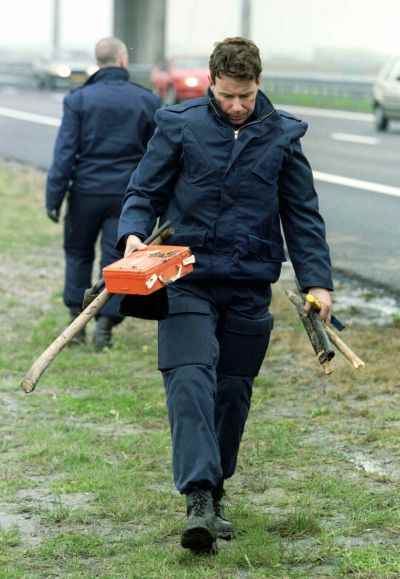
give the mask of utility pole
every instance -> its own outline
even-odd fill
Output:
[[[60,47],[60,20],[61,0],[53,0],[53,26],[52,33],[53,31],[52,40],[52,49],[54,53],[58,51]]]
[[[241,0],[241,35],[246,38],[250,39],[251,35],[251,0]]]

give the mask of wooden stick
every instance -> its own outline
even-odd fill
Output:
[[[87,301],[86,307],[54,341],[50,345],[32,365],[24,377],[21,383],[21,388],[27,393],[33,392],[39,379],[51,363],[66,345],[77,335],[108,301],[114,294],[109,293],[106,289],[102,289],[95,298],[95,292]],[[169,237],[174,233],[169,221],[154,231],[143,243],[150,245],[165,241]],[[98,287],[100,288],[104,287],[104,280]]]
[[[355,353],[337,334],[333,328],[329,325],[325,324],[326,331],[330,338],[332,342],[336,347],[351,364],[355,369],[365,367],[365,362],[355,354]]]
[[[302,323],[310,340],[312,346],[319,362],[322,366],[325,374],[329,374],[333,372],[333,370],[329,362],[334,357],[335,353],[325,330],[325,326],[319,318],[317,313],[314,311],[310,311],[307,315],[304,310],[304,300],[300,295],[290,290],[286,290],[286,294],[295,307]]]
[[[34,390],[39,379],[44,372],[55,358],[61,351],[86,325],[107,302],[113,294],[104,289],[71,323],[50,345],[33,364],[22,380],[21,387],[26,393],[30,393]]]

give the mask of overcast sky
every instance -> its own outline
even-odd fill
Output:
[[[370,49],[400,55],[400,0],[382,0],[375,2],[364,0],[252,0],[252,36],[266,56],[274,54],[297,54],[303,57],[310,56],[315,46],[329,46]],[[241,0],[167,0],[169,7],[167,29],[167,53],[208,53],[216,40],[240,33],[240,10]],[[54,0],[1,0],[0,46],[6,47],[29,46],[51,46],[51,8]],[[62,42],[63,46],[92,48],[97,39],[112,32],[112,0],[62,0]]]

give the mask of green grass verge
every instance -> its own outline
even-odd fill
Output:
[[[398,440],[400,433],[400,372],[396,363],[400,338],[399,324],[382,328],[352,326],[346,331],[348,341],[369,363],[365,370],[356,374],[339,358],[333,376],[322,378],[305,336],[279,285],[274,290],[275,331],[269,353],[255,387],[251,415],[243,441],[237,473],[228,486],[229,513],[239,533],[232,543],[221,543],[217,557],[195,557],[179,548],[179,537],[185,515],[183,499],[172,488],[169,432],[163,388],[156,366],[156,331],[154,323],[128,319],[115,332],[115,348],[99,355],[90,344],[62,352],[40,381],[36,392],[28,397],[19,391],[19,381],[32,362],[66,325],[68,318],[61,299],[63,265],[61,228],[46,219],[42,208],[43,176],[25,168],[0,165],[0,249],[0,328],[0,579],[56,577],[77,578],[225,578],[398,577],[400,573],[399,457]]]
[[[325,95],[316,95],[299,93],[295,94],[284,94],[266,90],[267,94],[271,101],[280,105],[293,105],[309,107],[333,109],[366,113],[373,113],[372,104],[371,99],[361,99],[357,100],[347,97],[337,97]]]

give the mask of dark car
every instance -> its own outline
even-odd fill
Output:
[[[51,56],[41,58],[34,62],[33,67],[33,73],[37,86],[42,89],[70,88],[84,83],[90,75],[97,71],[98,67],[86,53],[78,51],[63,51],[54,52]]]
[[[390,120],[400,120],[400,58],[396,58],[391,60],[387,63],[379,74],[373,86],[373,106],[375,118],[375,128],[379,131],[387,131]]]
[[[154,90],[166,104],[173,104],[185,100],[199,97],[205,94],[209,85],[209,77],[208,58],[200,56],[180,56],[172,58],[161,64],[154,67],[151,74],[152,85]]]

